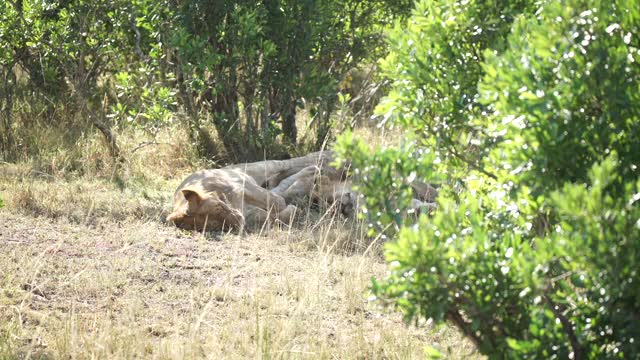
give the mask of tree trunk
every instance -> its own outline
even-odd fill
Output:
[[[116,165],[123,161],[120,150],[117,144],[116,139],[111,130],[108,126],[103,123],[96,118],[94,113],[92,116],[93,117],[92,122],[95,127],[102,133],[107,143],[109,150],[110,154]]]
[[[176,81],[178,88],[178,94],[187,117],[187,126],[189,130],[189,138],[196,150],[199,157],[205,158],[209,158],[213,156],[215,147],[211,138],[207,132],[201,127],[199,115],[192,95],[190,94],[186,84],[185,74],[182,70],[182,62],[180,57],[175,53],[175,66],[174,70],[176,74]]]
[[[210,77],[209,82],[210,86],[221,86],[214,96],[213,89],[209,89],[202,97],[212,105],[212,113],[216,129],[226,151],[232,161],[244,160],[246,153],[246,146],[242,146],[242,133],[239,120],[238,95],[236,68],[221,65],[216,68],[216,73]],[[226,77],[222,78],[218,74],[228,74]],[[220,83],[221,78],[224,83]]]
[[[296,107],[295,100],[293,96],[289,96],[284,100],[282,118],[283,116],[283,131],[286,142],[290,145],[296,145],[297,141],[296,111]]]
[[[326,143],[330,140],[331,134],[331,114],[335,107],[336,101],[335,97],[330,97],[332,98],[328,99],[320,105],[320,112],[318,115],[319,119],[317,131],[317,135],[315,147],[318,150],[325,147]]]
[[[253,103],[255,98],[252,94],[245,99],[244,107],[246,124],[244,134],[245,144],[250,152],[254,152],[255,148],[256,140],[255,138],[256,134],[256,126],[254,122],[254,112]]]
[[[0,116],[2,116],[2,134],[0,134],[0,152],[7,161],[13,158],[13,153],[15,150],[15,140],[13,135],[12,124],[13,91],[15,85],[16,79],[12,66],[6,68],[6,71],[4,75],[3,98],[4,105],[0,110]]]

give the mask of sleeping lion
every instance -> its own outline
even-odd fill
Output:
[[[278,221],[288,224],[298,209],[295,204],[309,197],[313,200],[325,203],[347,217],[353,216],[358,210],[358,194],[352,190],[351,182],[345,178],[345,169],[332,167],[333,153],[327,150],[288,160],[270,160],[229,166],[219,169],[197,171],[182,182],[176,191],[174,197],[174,210],[166,219],[181,228],[199,230],[217,230],[254,228],[267,222]],[[410,206],[415,210],[431,212],[435,207],[435,198],[439,192],[429,184],[413,181],[414,197]]]
[[[330,169],[329,163],[332,159],[332,152],[317,152],[306,156],[282,161],[272,160],[228,166],[224,168],[198,171],[186,178],[178,187],[174,195],[174,210],[166,219],[179,227],[201,231],[208,230],[242,229],[246,226],[253,227],[261,225],[266,221],[278,220],[288,224],[296,211],[296,206],[288,203],[301,194],[309,194],[313,185],[314,174],[324,168]],[[331,169],[332,176],[339,176],[337,169]]]

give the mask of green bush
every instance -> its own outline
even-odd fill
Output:
[[[418,1],[413,15],[407,23],[400,24],[391,32],[389,41],[391,53],[382,63],[381,67],[388,77],[394,81],[391,93],[378,110],[384,115],[385,122],[390,120],[412,130],[423,144],[432,149],[443,165],[440,171],[460,171],[463,165],[478,169],[479,151],[468,152],[471,139],[486,131],[471,121],[475,115],[484,116],[487,112],[486,107],[478,102],[477,85],[483,74],[482,63],[485,50],[502,51],[506,45],[506,38],[512,22],[519,14],[534,11],[533,0],[467,2],[448,0],[444,1]]]
[[[559,219],[555,229],[544,237],[529,237],[527,221],[514,208],[510,212],[489,196],[480,197],[465,193],[460,204],[446,198],[440,203],[442,209],[430,220],[423,218],[417,227],[402,229],[397,242],[387,244],[387,258],[391,265],[391,276],[382,283],[374,283],[374,292],[401,309],[408,319],[430,318],[437,322],[451,321],[475,342],[481,352],[492,357],[575,358],[623,357],[638,354],[637,338],[640,333],[636,317],[640,301],[640,290],[637,266],[640,209],[637,203],[640,182],[628,185],[622,197],[614,198],[604,190],[618,178],[614,170],[618,163],[613,156],[591,170],[591,184],[567,184],[562,190],[551,193],[550,202],[554,207]]]
[[[395,242],[388,242],[386,255],[392,269],[389,278],[373,283],[373,290],[381,301],[401,309],[408,320],[431,319],[438,323],[450,320],[477,344],[479,351],[493,358],[632,358],[640,355],[640,284],[637,259],[640,252],[640,185],[638,164],[640,159],[640,45],[637,36],[640,25],[640,9],[634,1],[571,0],[542,2],[533,8],[526,4],[516,7],[500,3],[471,2],[463,6],[450,2],[420,1],[408,26],[390,36],[395,50],[385,63],[388,74],[396,79],[391,98],[382,109],[390,123],[401,125],[415,135],[416,150],[435,155],[435,164],[419,164],[420,157],[369,155],[344,138],[342,156],[356,155],[355,165],[366,164],[359,172],[373,174],[374,158],[387,167],[400,160],[428,180],[433,170],[449,177],[441,192],[438,210],[433,218],[421,217],[417,225],[402,227]],[[491,41],[478,41],[467,33],[477,19],[490,19],[477,26],[495,30]],[[360,185],[365,191],[389,194],[394,185],[382,180]],[[478,49],[473,62],[462,49]],[[392,183],[401,183],[405,174],[397,171]]]
[[[290,147],[299,143],[296,119],[298,108],[307,107],[316,125],[315,147],[320,148],[331,133],[331,115],[335,112],[338,101],[338,83],[350,69],[385,52],[382,34],[392,19],[402,15],[410,7],[405,0],[369,0],[365,1],[341,0],[327,1],[309,0],[301,1],[283,0],[263,2],[240,0],[229,1],[209,0],[188,0],[183,2],[179,11],[178,31],[173,32],[172,41],[178,60],[178,75],[181,97],[186,98],[195,92],[202,101],[195,101],[190,111],[196,119],[199,105],[209,113],[226,150],[238,160],[262,159],[281,134],[284,145]]]
[[[23,129],[55,126],[71,130],[68,143],[73,146],[90,125],[104,135],[115,160],[123,160],[116,139],[118,132],[135,128],[145,130],[152,138],[162,129],[181,119],[188,126],[191,143],[202,157],[242,161],[282,156],[291,151],[301,151],[306,147],[320,147],[331,137],[333,120],[338,104],[339,82],[354,68],[373,61],[386,53],[383,32],[397,17],[406,16],[411,6],[411,0],[303,0],[279,0],[260,2],[243,0],[125,1],[52,1],[23,0],[0,2],[0,151],[1,159],[13,160],[39,152],[27,147]],[[297,122],[299,110],[304,107],[314,119],[308,125],[314,125],[315,141],[298,137]],[[213,145],[208,131],[214,129],[222,146]]]
[[[423,179],[428,178],[432,183],[444,181],[443,177],[438,177],[434,169],[434,152],[418,148],[416,142],[407,141],[398,148],[379,149],[372,153],[364,142],[353,138],[353,134],[349,132],[339,139],[340,152],[345,159],[347,153],[357,180],[354,184],[354,190],[358,191],[363,197],[360,215],[369,219],[369,228],[368,235],[372,237],[379,233],[383,240],[394,235],[402,226],[408,216],[416,211],[410,207],[413,194],[411,183],[416,179]]]
[[[613,4],[603,1],[571,1],[570,3],[552,2],[545,3],[538,18],[522,19],[516,23],[509,39],[509,49],[502,54],[488,53],[485,66],[486,76],[480,84],[482,102],[494,110],[494,117],[477,119],[475,125],[489,129],[490,138],[497,143],[486,165],[506,180],[531,187],[535,194],[562,186],[566,181],[585,182],[590,165],[615,150],[619,155],[621,181],[635,180],[639,174],[640,146],[640,70],[637,31],[640,24],[640,11],[635,1],[621,1]]]

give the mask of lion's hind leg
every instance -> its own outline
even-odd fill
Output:
[[[320,177],[320,168],[314,165],[313,166],[309,166],[281,181],[272,191],[284,197],[287,202],[296,202],[306,197],[311,195],[317,178]]]

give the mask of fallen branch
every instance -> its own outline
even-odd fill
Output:
[[[131,152],[132,154],[138,150],[151,145],[174,145],[170,143],[164,143],[153,141],[149,141],[151,142],[143,142],[137,145]]]

